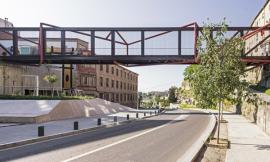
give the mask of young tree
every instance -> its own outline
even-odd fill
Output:
[[[51,95],[53,98],[54,92],[54,83],[58,80],[56,75],[54,74],[49,74],[45,75],[43,79],[50,84],[51,88]]]
[[[176,93],[177,87],[173,86],[169,89],[169,96],[168,101],[171,103],[175,103],[177,100]]]
[[[219,107],[218,138],[218,143],[219,141],[220,122],[221,118],[220,113],[224,101],[227,100],[234,102],[240,102],[242,98],[247,91],[245,91],[249,84],[244,79],[246,75],[245,72],[246,65],[240,60],[244,47],[244,43],[241,38],[237,38],[227,39],[226,36],[227,26],[224,20],[221,24],[215,24],[205,25],[203,29],[202,34],[198,40],[198,47],[200,64],[198,65],[190,66],[185,72],[185,79],[189,80],[191,84],[193,90],[197,101],[199,105],[203,108],[214,108]],[[220,30],[213,32],[213,27],[220,27]]]

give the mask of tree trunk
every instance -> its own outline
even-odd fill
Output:
[[[51,86],[51,98],[53,98],[54,94],[54,88],[52,84]]]
[[[218,119],[218,127],[217,140],[217,144],[219,144],[220,136],[220,127],[221,113],[221,98],[219,101],[219,106]]]
[[[221,102],[221,119],[223,122],[223,116],[224,104],[225,103]]]

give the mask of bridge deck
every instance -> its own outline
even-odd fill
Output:
[[[122,64],[141,64],[139,65],[146,64],[144,65],[151,64],[193,64],[195,63],[195,59],[194,55],[185,55],[179,56],[161,55],[155,56],[151,55],[147,56],[139,56],[141,55],[133,56],[103,56],[99,55],[91,56],[86,56],[64,55],[49,55],[44,58],[44,63],[55,64],[112,64],[116,62]],[[40,58],[37,54],[32,56],[0,56],[0,61],[8,63],[30,64],[39,64],[40,62]]]

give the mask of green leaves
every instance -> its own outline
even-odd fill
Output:
[[[215,108],[219,100],[223,101],[228,100],[234,102],[240,102],[239,95],[243,94],[249,84],[243,79],[245,76],[245,71],[246,65],[240,61],[241,55],[244,48],[244,42],[239,38],[226,39],[227,31],[227,25],[224,19],[223,23],[217,24],[213,24],[205,25],[202,32],[202,35],[199,36],[198,44],[198,48],[200,60],[200,65],[192,65],[187,68],[184,73],[185,79],[189,81],[191,85],[198,103],[202,108]],[[221,29],[217,31],[213,31],[213,27],[218,27]]]
[[[51,84],[55,83],[57,80],[58,80],[56,75],[54,74],[47,74],[49,75],[45,75],[43,79],[47,82]]]
[[[177,100],[176,94],[177,88],[178,87],[172,86],[169,90],[169,94],[168,101],[171,103],[175,103]]]

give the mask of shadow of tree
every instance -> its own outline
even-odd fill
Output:
[[[256,144],[240,143],[230,143],[236,145],[240,145],[253,146],[257,148],[257,150],[269,150],[270,152],[270,145],[266,145]]]

